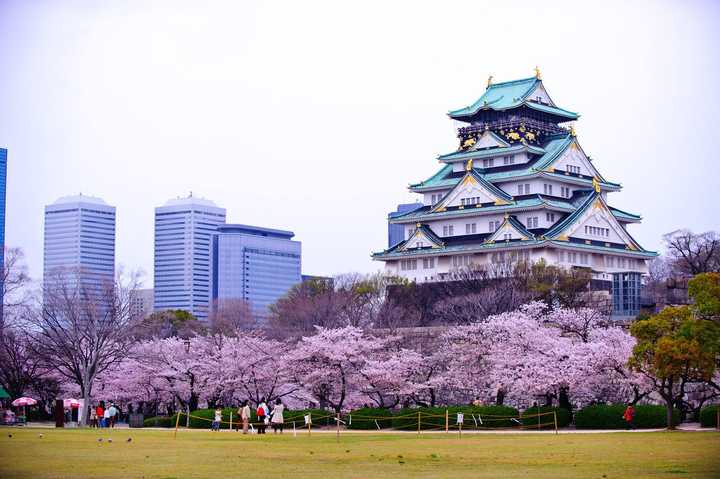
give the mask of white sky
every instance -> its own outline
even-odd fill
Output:
[[[476,1],[464,2],[327,2],[299,1],[258,3],[177,1],[0,1],[0,146],[8,147],[7,244],[25,248],[33,277],[42,275],[43,207],[61,196],[79,193],[99,196],[118,208],[117,261],[127,268],[146,270],[146,285],[152,285],[153,241],[153,207],[191,191],[228,209],[228,221],[293,230],[303,243],[303,271],[309,275],[378,270],[369,253],[386,248],[386,215],[397,203],[413,201],[406,184],[423,180],[438,170],[437,155],[456,149],[453,125],[444,113],[471,103],[483,93],[488,74],[500,81],[532,76],[535,64],[541,67],[546,88],[560,106],[583,114],[577,125],[579,141],[606,178],[623,183],[625,191],[609,195],[612,205],[644,216],[644,222],[630,230],[646,249],[659,249],[661,234],[683,226],[698,231],[719,228],[717,195],[720,185],[715,129],[720,113],[719,1],[658,2],[537,2]]]

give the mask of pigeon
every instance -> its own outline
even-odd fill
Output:
[[[112,439],[110,437],[108,440],[109,443],[112,443]]]
[[[126,442],[132,442],[132,438],[128,438]]]
[[[41,440],[44,436],[42,433],[38,435],[38,436]]]
[[[12,438],[12,434],[8,434],[8,437],[11,438]]]
[[[104,440],[102,438],[98,438],[97,440],[98,442],[102,442]]]

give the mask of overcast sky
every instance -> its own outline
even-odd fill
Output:
[[[583,115],[576,126],[580,143],[606,178],[624,184],[623,192],[610,194],[610,205],[644,216],[643,224],[631,226],[631,232],[648,250],[661,247],[661,234],[684,226],[698,232],[718,228],[719,159],[715,129],[720,115],[719,1],[596,2],[511,1],[429,2],[341,2],[85,1],[0,1],[0,146],[8,147],[7,245],[24,247],[33,277],[42,276],[43,207],[61,196],[81,193],[98,196],[117,207],[117,262],[130,269],[143,268],[148,286],[152,284],[153,246],[153,208],[190,191],[228,209],[228,221],[293,230],[303,245],[303,272],[310,274],[375,271],[383,265],[370,261],[370,252],[386,248],[386,215],[397,203],[413,201],[406,185],[425,179],[438,169],[437,155],[453,151],[458,144],[447,111],[473,103],[483,92],[489,73],[498,81],[528,77],[539,64],[546,88],[558,105]]]

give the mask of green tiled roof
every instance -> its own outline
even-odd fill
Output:
[[[501,147],[478,150],[460,151],[438,156],[438,160],[445,162],[459,161],[469,159],[475,159],[492,157],[526,151],[535,154],[541,155],[547,153],[543,148],[527,145],[518,144],[508,147]]]
[[[479,99],[471,105],[448,113],[451,118],[458,119],[474,115],[482,109],[489,109],[500,111],[518,107],[524,104],[531,108],[570,119],[578,119],[578,114],[559,108],[527,101],[527,97],[536,87],[542,81],[534,77],[523,79],[493,84],[490,85]]]
[[[576,248],[608,252],[621,253],[624,255],[628,254],[649,257],[659,256],[657,252],[645,250],[639,250],[621,249],[596,245],[590,245],[583,243],[568,242],[566,241],[550,240],[549,243],[558,246],[563,246],[571,248]]]
[[[403,251],[396,251],[397,246],[390,250],[372,253],[372,257],[378,259],[387,259],[411,256],[421,256],[429,254],[435,255],[440,254],[448,254],[475,251],[490,250],[504,248],[520,248],[535,245],[539,245],[545,242],[533,239],[530,240],[516,241],[509,242],[501,241],[490,243],[480,242],[472,244],[458,245],[447,245],[441,248],[428,248],[414,249]]]
[[[640,215],[635,214],[623,211],[619,209],[613,207],[609,207],[610,210],[615,217],[621,219],[626,219],[632,221],[639,221],[642,219]]]
[[[574,211],[576,207],[572,203],[559,200],[554,200],[550,201],[539,197],[534,197],[514,201],[506,205],[501,205],[485,206],[481,208],[467,208],[460,210],[453,210],[431,213],[426,210],[421,211],[417,210],[409,212],[405,215],[391,219],[391,223],[421,221],[428,219],[434,219],[451,216],[465,216],[489,211],[498,212],[511,212],[516,210],[520,210],[548,205],[561,210],[568,212]]]

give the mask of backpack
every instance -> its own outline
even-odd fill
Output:
[[[265,411],[263,407],[261,406],[259,407],[258,407],[256,411],[256,415],[260,417],[263,416],[265,416]]]

